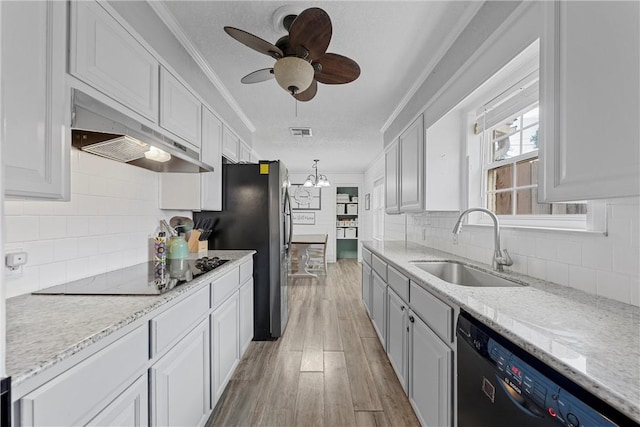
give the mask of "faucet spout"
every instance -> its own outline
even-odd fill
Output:
[[[452,231],[453,234],[459,234],[462,228],[462,222],[465,216],[472,212],[482,212],[488,215],[492,219],[494,226],[494,244],[493,267],[496,271],[503,271],[503,266],[511,266],[513,262],[506,249],[502,250],[500,240],[500,227],[498,217],[491,211],[487,209],[478,207],[470,208],[461,213]]]

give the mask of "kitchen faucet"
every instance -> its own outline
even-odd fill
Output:
[[[494,224],[494,251],[493,262],[492,264],[495,271],[503,271],[503,266],[511,266],[513,262],[506,249],[501,250],[500,239],[500,230],[498,218],[492,211],[484,208],[474,207],[476,208],[470,208],[461,213],[452,231],[453,234],[459,234],[462,227],[462,221],[465,216],[471,212],[477,211],[479,212],[483,212],[490,216]]]

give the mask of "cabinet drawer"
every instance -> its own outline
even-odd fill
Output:
[[[198,320],[205,316],[209,309],[209,287],[207,286],[188,297],[158,316],[151,320],[151,356],[154,357],[168,348],[189,331],[191,326],[196,324]]]
[[[386,282],[387,280],[387,263],[377,256],[373,254],[372,255],[372,263],[371,265],[374,271],[377,272],[380,277]]]
[[[406,302],[409,301],[409,279],[406,277],[393,267],[389,266],[388,271],[387,283],[398,295],[401,298]]]
[[[230,271],[221,277],[213,281],[211,288],[212,289],[211,296],[211,306],[215,309],[239,288],[240,280],[239,268],[235,268],[234,270]]]
[[[148,359],[148,328],[144,324],[62,374],[26,396],[21,400],[20,411],[21,425],[31,426],[40,425],[84,425],[103,408],[107,399],[111,399],[118,389],[122,390],[143,372]]]
[[[239,284],[243,284],[253,276],[253,260],[250,260],[240,265],[240,275]]]
[[[370,265],[372,264],[372,252],[367,249],[363,247],[362,250],[362,257],[363,261]]]
[[[414,312],[420,316],[430,328],[446,342],[453,342],[453,309],[449,306],[415,283],[410,281],[410,305]]]

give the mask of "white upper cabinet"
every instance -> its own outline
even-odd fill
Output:
[[[581,200],[640,195],[640,128],[637,121],[640,113],[640,2],[544,2],[544,28],[541,41],[540,103],[542,115],[540,123],[541,133],[541,151],[540,201],[548,202]]]
[[[189,142],[199,151],[201,144],[201,103],[196,96],[191,93],[189,89],[174,76],[163,67],[161,67],[160,114],[160,126]]]
[[[461,132],[461,116],[459,111],[455,110],[440,119],[426,130],[426,138],[425,145],[426,153],[425,160],[426,164],[425,193],[425,211],[456,211],[460,209],[461,188],[460,184],[461,180],[460,155],[462,137]]]
[[[121,103],[135,112],[154,122],[158,121],[159,94],[158,73],[159,62],[151,54],[104,9],[96,2],[81,1],[72,3],[70,42],[70,73],[81,80]]]
[[[201,160],[214,168],[213,172],[200,173],[201,187],[201,210],[209,210],[218,211],[222,210],[222,143],[223,125],[220,119],[213,114],[208,108],[203,107],[202,112],[202,137]]]
[[[233,131],[225,126],[223,130],[223,156],[229,160],[235,163],[239,162],[239,154],[238,154],[240,142],[239,138],[233,133]]]
[[[400,212],[399,197],[399,146],[398,141],[394,141],[385,153],[385,209],[388,214],[395,214]]]
[[[422,211],[424,208],[424,132],[423,117],[421,114],[401,135],[399,139],[400,161],[400,212],[411,212]]]
[[[242,141],[240,141],[239,156],[239,162],[242,163],[251,163],[251,149],[247,144]]]
[[[68,126],[70,121],[69,110],[69,92],[65,85],[66,47],[66,2],[40,1],[36,2],[0,2],[1,16],[2,112],[2,153],[5,178],[5,195],[10,196],[49,199],[69,199],[70,132]]]

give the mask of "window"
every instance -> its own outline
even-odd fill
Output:
[[[384,177],[374,181],[371,204],[373,223],[373,238],[376,240],[384,240],[384,220],[385,216],[384,193]]]
[[[552,204],[538,203],[537,185],[538,179],[538,163],[539,107],[536,102],[485,130],[483,136],[485,156],[488,160],[483,167],[485,184],[483,200],[486,208],[499,215],[507,216],[574,215],[586,215],[587,207],[586,203],[556,203]]]

